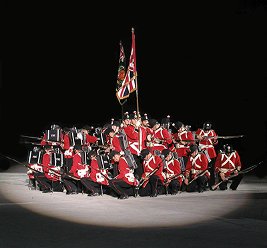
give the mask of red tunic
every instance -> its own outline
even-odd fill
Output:
[[[139,133],[132,124],[127,126],[123,127],[125,134],[126,134],[129,145],[129,149],[132,154],[140,155],[139,138]]]
[[[71,168],[69,172],[73,174],[74,176],[78,178],[89,177],[89,166],[85,164],[82,163],[82,161],[80,153],[76,153],[73,157],[73,163]]]
[[[215,164],[215,172],[219,173],[220,172],[224,173],[226,177],[230,176],[231,173],[235,170],[236,170],[240,171],[242,167],[242,163],[241,162],[240,157],[237,151],[234,151],[228,155],[224,153],[219,153],[216,159]]]
[[[193,178],[200,173],[208,169],[208,160],[205,154],[200,152],[195,157],[191,156],[189,158],[187,162],[186,167],[185,173],[188,174],[192,173],[191,174],[192,178]],[[204,174],[209,178],[210,177],[210,173],[208,171]]]
[[[177,152],[178,156],[178,157],[182,157],[187,156],[187,151],[188,153],[190,144],[194,143],[194,139],[193,135],[191,131],[183,130],[184,131],[174,133],[173,135],[173,139],[177,142],[175,145],[175,151]],[[179,143],[179,141],[183,141],[187,142],[185,144]]]
[[[72,158],[74,155],[73,147],[71,146],[70,145],[70,139],[68,134],[64,134],[63,139],[63,143],[64,157],[67,158]]]
[[[125,182],[130,185],[137,186],[138,184],[138,182],[134,175],[132,168],[131,170],[125,158],[121,156],[118,163],[118,168],[119,174],[114,178],[119,179],[120,179],[124,181]]]
[[[163,163],[162,159],[159,156],[153,155],[146,161],[146,160],[143,161],[143,165],[144,173],[142,174],[142,178],[144,178],[154,170],[154,169],[159,168],[155,173],[154,175],[157,175],[163,183],[164,182],[165,176],[163,172]]]
[[[115,137],[110,138],[109,143],[112,147],[112,151],[113,150],[120,152],[124,150],[122,149],[120,141],[119,136],[117,133],[116,135],[113,136]]]
[[[218,141],[216,138],[205,138],[199,141],[199,146],[201,150],[206,150],[210,158],[215,158],[217,155],[214,146],[215,145],[219,142]],[[211,129],[211,130],[204,131],[203,129],[199,128],[196,132],[195,134],[198,135],[205,137],[217,137],[217,135],[215,131]]]
[[[170,159],[172,160],[166,161],[166,167],[165,171],[166,179],[173,177],[177,175],[181,174],[181,169],[180,162],[176,159]],[[180,184],[181,185],[183,178],[182,174],[181,176],[180,176],[175,180],[178,180]]]
[[[99,169],[99,166],[96,159],[92,159],[90,165],[90,173],[89,177],[91,180],[100,184],[107,185],[109,184],[107,179],[105,177],[108,177],[107,172],[107,170],[103,169]],[[103,173],[105,175],[103,177]]]
[[[151,149],[152,151],[157,150],[161,151],[164,149],[166,149],[173,143],[171,134],[169,132],[167,129],[161,127],[156,130],[151,130],[153,131],[152,135],[152,139],[153,145]]]
[[[54,173],[53,174],[50,170],[49,172],[50,169],[57,171],[59,171],[59,168],[55,166],[50,166],[50,154],[51,153],[47,152],[43,155],[42,161],[43,171],[46,178],[52,181],[59,181],[59,179],[60,177]]]

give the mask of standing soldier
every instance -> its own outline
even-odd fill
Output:
[[[189,130],[186,127],[182,122],[178,121],[177,122],[173,124],[173,126],[176,131],[174,131],[172,135],[175,148],[174,150],[178,155],[181,164],[181,168],[183,172],[185,171],[185,167],[188,159],[188,154],[190,145],[195,143],[193,133]]]
[[[137,165],[134,171],[135,177],[139,179],[142,173],[143,172],[142,167],[140,160],[140,147],[142,144],[141,137],[142,137],[140,128],[141,122],[135,111],[133,113],[129,115],[127,111],[124,117],[122,130],[122,135],[126,134],[125,138],[126,137],[128,145],[127,150],[129,150],[131,154],[132,154],[136,164]]]
[[[161,125],[156,119],[149,119],[149,126],[150,128],[149,133],[147,136],[148,143],[147,145],[152,152],[153,152],[156,150],[161,152],[164,149],[168,149],[173,143],[171,134],[168,129],[162,126]]]
[[[124,147],[120,138],[121,137],[119,133],[116,132],[113,128],[109,127],[104,132],[106,139],[106,143],[108,144],[108,148],[104,151],[109,152],[113,151],[111,150],[115,150],[122,153],[120,154],[123,154],[123,151],[128,148],[126,147]]]
[[[97,144],[97,142],[99,139],[95,136],[94,136],[89,133],[90,127],[91,126],[84,126],[81,130],[81,131],[83,135],[83,139],[84,141],[82,146],[82,150],[86,151],[88,152],[92,150],[91,145],[93,144]]]
[[[198,128],[196,132],[195,133],[196,137],[198,140],[199,148],[206,154],[209,164],[208,166],[210,174],[210,178],[208,182],[208,185],[210,189],[215,182],[215,170],[214,165],[216,158],[217,154],[215,148],[215,147],[218,143],[217,135],[215,131],[212,129],[212,125],[210,122],[206,122],[203,124],[203,128]]]

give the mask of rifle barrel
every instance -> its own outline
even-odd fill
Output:
[[[42,138],[41,137],[37,137],[24,135],[19,135],[24,138],[28,138],[33,139],[42,140]]]

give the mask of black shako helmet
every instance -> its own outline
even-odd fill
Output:
[[[149,119],[149,126],[152,128],[156,125],[160,123],[155,119]]]
[[[198,145],[194,144],[191,144],[189,148],[189,152],[188,150],[189,155],[193,153],[194,152],[199,150]]]
[[[181,121],[176,121],[178,122],[173,123],[173,126],[178,130],[184,125]]]
[[[225,154],[229,154],[233,152],[234,150],[232,146],[233,145],[227,144],[226,143],[223,147],[223,149],[225,153]]]
[[[143,159],[150,153],[149,149],[143,149],[140,154],[141,159]]]
[[[171,152],[171,150],[167,149],[163,149],[161,153],[161,154],[165,159]]]
[[[212,125],[211,123],[207,121],[207,123],[206,121],[203,125],[203,129],[206,131],[211,129]]]

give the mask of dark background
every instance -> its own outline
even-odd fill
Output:
[[[52,124],[58,124],[63,127],[90,125],[101,126],[113,118],[117,119],[121,117],[122,108],[115,95],[116,81],[119,58],[119,40],[123,43],[128,64],[131,46],[131,27],[135,28],[139,109],[141,113],[148,113],[151,117],[160,120],[170,114],[172,122],[181,121],[192,126],[192,131],[202,126],[209,119],[218,135],[233,135],[244,134],[243,138],[233,140],[221,140],[218,148],[225,143],[231,143],[240,153],[243,163],[247,166],[266,159],[267,127],[266,108],[267,104],[266,81],[266,15],[267,7],[265,1],[243,1],[214,1],[203,3],[199,1],[187,1],[156,3],[128,3],[96,4],[91,6],[69,5],[67,10],[61,6],[44,6],[40,5],[18,6],[4,5],[3,37],[4,45],[1,50],[1,131],[1,152],[16,159],[25,160],[28,148],[20,142],[20,135],[39,136]],[[123,111],[131,111],[136,109],[136,96],[133,92],[123,106]],[[265,175],[266,169],[259,172],[259,176]]]

